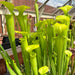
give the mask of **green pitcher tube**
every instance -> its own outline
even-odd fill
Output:
[[[33,71],[34,75],[38,75],[37,64],[36,53],[32,52],[30,54],[30,60]]]
[[[15,41],[15,36],[14,23],[14,19],[13,15],[5,15],[6,19],[6,23],[7,27],[8,35],[10,42],[10,43],[13,53],[17,66],[20,68],[20,66],[17,53]]]
[[[25,69],[25,71],[26,75],[31,75],[30,71],[31,67],[30,69],[29,57],[29,53],[26,51],[26,47],[28,46],[28,44],[26,36],[25,37],[20,39],[21,45],[22,55],[24,63]]]
[[[11,68],[6,60],[6,64],[9,71],[10,75],[17,75]]]
[[[24,24],[25,26],[24,21],[24,16],[22,15],[18,15],[17,18],[18,21],[21,29],[21,31],[25,31]]]
[[[39,16],[38,5],[36,1],[34,5],[35,6],[35,10],[36,16],[37,24],[39,21]]]

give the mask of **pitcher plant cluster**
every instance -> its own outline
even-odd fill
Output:
[[[6,65],[9,71],[10,75],[66,75],[66,72],[68,68],[68,64],[71,56],[73,54],[68,50],[67,49],[67,42],[71,40],[68,38],[68,34],[70,22],[70,18],[71,18],[68,13],[68,11],[73,7],[68,5],[58,8],[61,9],[64,13],[64,15],[55,16],[57,17],[54,19],[48,19],[41,21],[39,19],[39,14],[37,0],[35,2],[35,10],[37,23],[34,25],[37,27],[37,31],[35,32],[31,32],[30,29],[30,24],[28,20],[28,15],[23,15],[23,14],[25,10],[31,8],[29,7],[24,5],[18,6],[15,7],[12,3],[7,2],[3,1],[0,1],[0,3],[7,7],[10,12],[11,13],[7,15],[7,14],[5,15],[7,28],[8,34],[8,35],[10,42],[12,50],[15,60],[15,61],[11,59],[9,55],[7,53],[0,44],[0,53],[4,59],[6,63]],[[16,47],[15,40],[15,33],[23,35],[22,36],[22,38],[20,38],[21,48],[22,54],[24,65],[24,71],[21,70],[20,64],[18,58]],[[14,26],[14,17],[16,18],[20,26],[21,30],[22,31],[15,31]],[[15,13],[13,11],[15,8],[19,13],[16,17]],[[38,39],[35,38],[37,37]]]

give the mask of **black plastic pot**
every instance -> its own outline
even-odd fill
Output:
[[[2,45],[4,49],[8,49],[11,48],[10,44],[9,39],[6,35],[5,37],[3,37]],[[19,40],[19,38],[17,38],[15,39],[16,45],[16,46],[20,45]]]

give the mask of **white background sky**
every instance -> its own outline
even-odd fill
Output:
[[[69,0],[50,0],[47,4],[52,6],[55,7],[63,5],[63,4],[67,1]],[[43,2],[47,0],[38,0],[38,1],[43,3]],[[74,2],[73,1],[73,3],[74,3]]]

